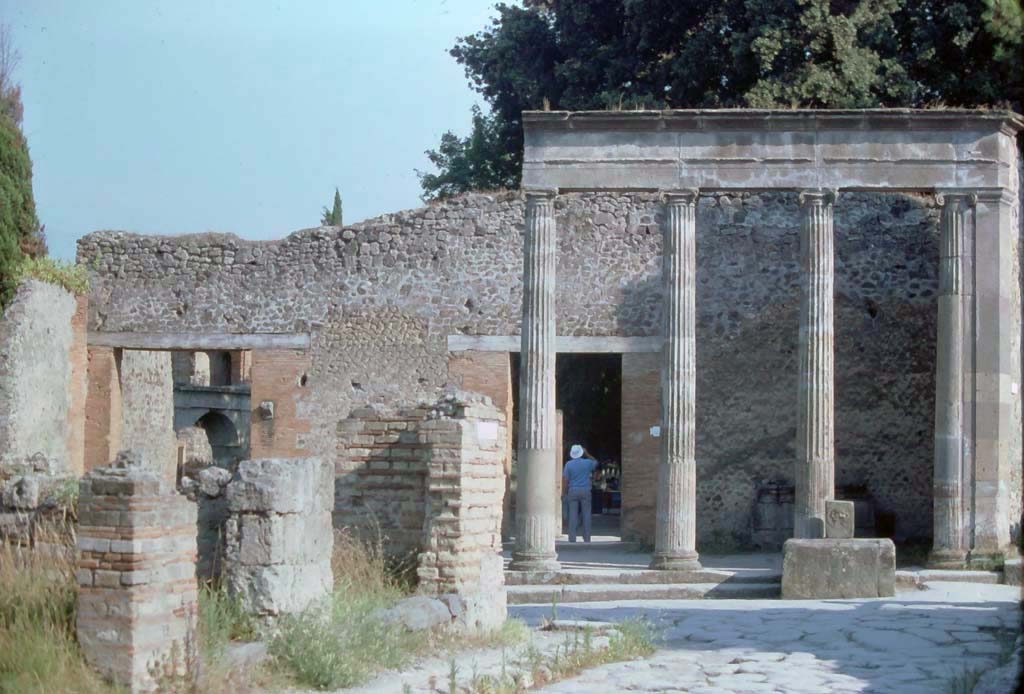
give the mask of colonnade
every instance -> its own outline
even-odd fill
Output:
[[[663,243],[664,342],[662,349],[662,432],[657,494],[655,544],[651,568],[669,570],[700,569],[696,545],[696,472],[695,449],[696,358],[696,213],[698,189],[664,192]],[[559,567],[555,550],[557,527],[553,484],[559,453],[555,439],[556,231],[553,190],[529,190],[526,195],[516,537],[511,569],[551,571]],[[833,213],[836,191],[815,189],[799,192],[801,286],[795,478],[794,537],[824,538],[825,502],[834,498],[834,278]],[[964,471],[964,331],[970,329],[971,310],[964,270],[964,232],[973,198],[967,194],[946,194],[938,197],[942,209],[942,241],[939,274],[934,495],[935,499],[934,562],[962,562],[967,554],[963,519]]]

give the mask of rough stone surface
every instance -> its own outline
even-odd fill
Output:
[[[138,451],[152,468],[172,483],[176,478],[177,458],[177,442],[173,427],[174,415],[173,386],[170,352],[131,350],[122,350],[119,370],[122,413],[121,448]]]
[[[467,195],[420,209],[390,214],[349,227],[308,229],[274,242],[253,242],[218,233],[173,238],[100,231],[79,241],[79,257],[94,270],[89,323],[93,330],[311,332],[313,342],[306,366],[297,364],[267,398],[259,394],[254,353],[253,402],[274,401],[274,419],[253,419],[253,455],[264,455],[272,430],[290,435],[288,455],[333,454],[338,424],[353,409],[380,398],[430,397],[448,378],[447,335],[518,335],[521,316],[523,198],[517,193]],[[800,287],[797,195],[792,193],[702,194],[697,210],[697,539],[699,547],[750,546],[756,499],[776,481],[792,487]],[[859,488],[892,523],[895,538],[931,538],[939,211],[932,196],[841,193],[834,206],[837,488]],[[585,269],[589,280],[585,288],[562,283],[556,299],[558,334],[650,336],[661,334],[661,204],[655,194],[587,193],[561,196],[555,201],[559,271]],[[653,540],[654,484],[632,484],[628,468],[623,477],[623,513],[638,538]],[[623,450],[638,479],[654,474],[656,459]],[[308,418],[308,430],[296,430],[278,415],[284,404]],[[1020,470],[1010,469],[1010,513],[1018,523]]]
[[[80,481],[77,578],[78,582],[77,639],[86,660],[106,676],[136,692],[157,690],[158,681],[174,678],[192,679],[196,675],[198,595],[195,571],[196,545],[196,508],[137,453],[122,453],[110,466],[93,470]]]
[[[825,537],[829,539],[848,539],[854,537],[855,529],[855,507],[854,502],[848,501],[830,500],[825,502]]]
[[[247,460],[240,463],[236,477],[227,485],[227,505],[230,515],[225,524],[225,571],[229,590],[240,596],[245,609],[261,618],[297,612],[329,593],[334,585],[330,561],[333,544],[333,531],[331,521],[333,477],[330,464],[317,458]]]
[[[29,279],[20,285],[14,298],[0,318],[0,475],[24,469],[36,470],[41,460],[45,462],[45,472],[58,474],[71,471],[67,436],[72,399],[72,373],[71,354],[73,343],[72,320],[77,308],[74,296],[58,286]]]
[[[1004,562],[1003,572],[1004,582],[1008,585],[1020,586],[1024,584],[1022,577],[1024,565],[1024,561],[1020,558],[1008,559]]]
[[[452,621],[452,614],[448,606],[440,600],[426,596],[421,595],[403,599],[392,607],[380,612],[379,617],[384,623],[396,623],[401,624],[411,631],[422,631],[450,625]]]
[[[782,588],[783,599],[814,599],[892,597],[895,593],[895,547],[890,539],[820,539],[790,539],[784,545]]]

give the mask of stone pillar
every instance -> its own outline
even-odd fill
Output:
[[[554,212],[554,193],[550,191],[527,191],[526,196],[522,325],[521,329],[520,412],[517,469],[516,542],[510,567],[514,570],[558,570],[555,543],[557,529],[553,480],[556,462],[555,399],[556,329],[555,302],[557,245]]]
[[[964,469],[964,343],[965,321],[971,317],[965,313],[970,291],[964,281],[963,267],[966,227],[969,222],[971,200],[967,195],[949,194],[936,197],[942,208],[938,296],[933,496],[934,508],[933,547],[929,563],[933,566],[944,568],[962,568],[966,557],[963,516]]]
[[[77,579],[78,583],[77,638],[85,660],[103,675],[135,692],[152,692],[172,678],[192,679],[196,676],[198,595],[195,573],[196,545],[196,505],[175,491],[172,483],[134,452],[122,452],[111,466],[94,469],[80,481]]]
[[[1014,550],[1011,543],[1010,524],[1017,521],[1017,512],[1010,509],[1011,480],[1021,464],[1021,317],[1018,190],[1014,189],[977,191],[973,220],[974,314],[974,368],[969,397],[973,412],[974,433],[973,448],[973,503],[974,525],[969,560],[980,566],[1002,559]]]
[[[696,282],[696,213],[698,190],[666,193],[666,219],[663,234],[664,331],[662,371],[662,435],[656,506],[655,548],[650,568],[672,570],[691,570],[700,568],[695,547],[696,521],[695,407],[696,401],[696,323],[695,304]]]
[[[825,526],[825,502],[834,498],[834,294],[833,207],[835,196],[834,191],[812,190],[800,192],[802,289],[800,310],[797,457],[795,472],[794,533],[796,538],[823,538]]]
[[[333,545],[332,511],[334,496],[334,478],[332,466],[318,457],[302,458],[246,460],[239,464],[237,475],[227,486],[227,503],[229,515],[225,525],[225,573],[229,590],[240,598],[243,610],[262,618],[300,612],[310,604],[329,594],[333,587],[331,560]]]

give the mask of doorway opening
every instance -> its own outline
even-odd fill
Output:
[[[556,356],[556,406],[560,414],[557,477],[551,482],[560,491],[562,469],[574,444],[581,444],[599,463],[592,485],[591,508],[592,538],[621,539],[622,479],[622,355],[615,353],[563,353]],[[519,381],[520,355],[514,352],[511,356],[514,427],[519,425]],[[567,507],[562,504],[562,535],[568,530]]]

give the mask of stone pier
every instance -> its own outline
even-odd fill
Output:
[[[825,527],[825,502],[834,497],[834,286],[833,217],[834,191],[808,190],[800,193],[801,226],[800,247],[802,282],[800,313],[797,454],[795,473],[794,535],[798,538],[823,538]]]
[[[518,570],[554,570],[558,568],[555,551],[556,525],[554,480],[556,472],[555,390],[556,366],[555,338],[556,334],[555,298],[557,249],[553,191],[528,191],[525,222],[523,300],[521,337],[520,412],[517,471],[516,541],[511,568]]]
[[[965,544],[963,518],[964,468],[964,430],[963,409],[964,387],[964,330],[969,324],[970,314],[964,312],[969,306],[968,290],[963,277],[964,235],[972,201],[969,195],[948,194],[937,196],[942,208],[937,329],[935,432],[933,496],[934,500],[934,529],[933,546],[929,563],[937,568],[962,568],[967,556]]]
[[[696,242],[696,212],[698,190],[688,190],[665,194],[666,214],[663,236],[664,327],[665,341],[663,346],[662,389],[663,436],[657,488],[655,546],[651,567],[656,569],[689,570],[701,568],[696,550],[696,474],[695,449],[696,359]]]

